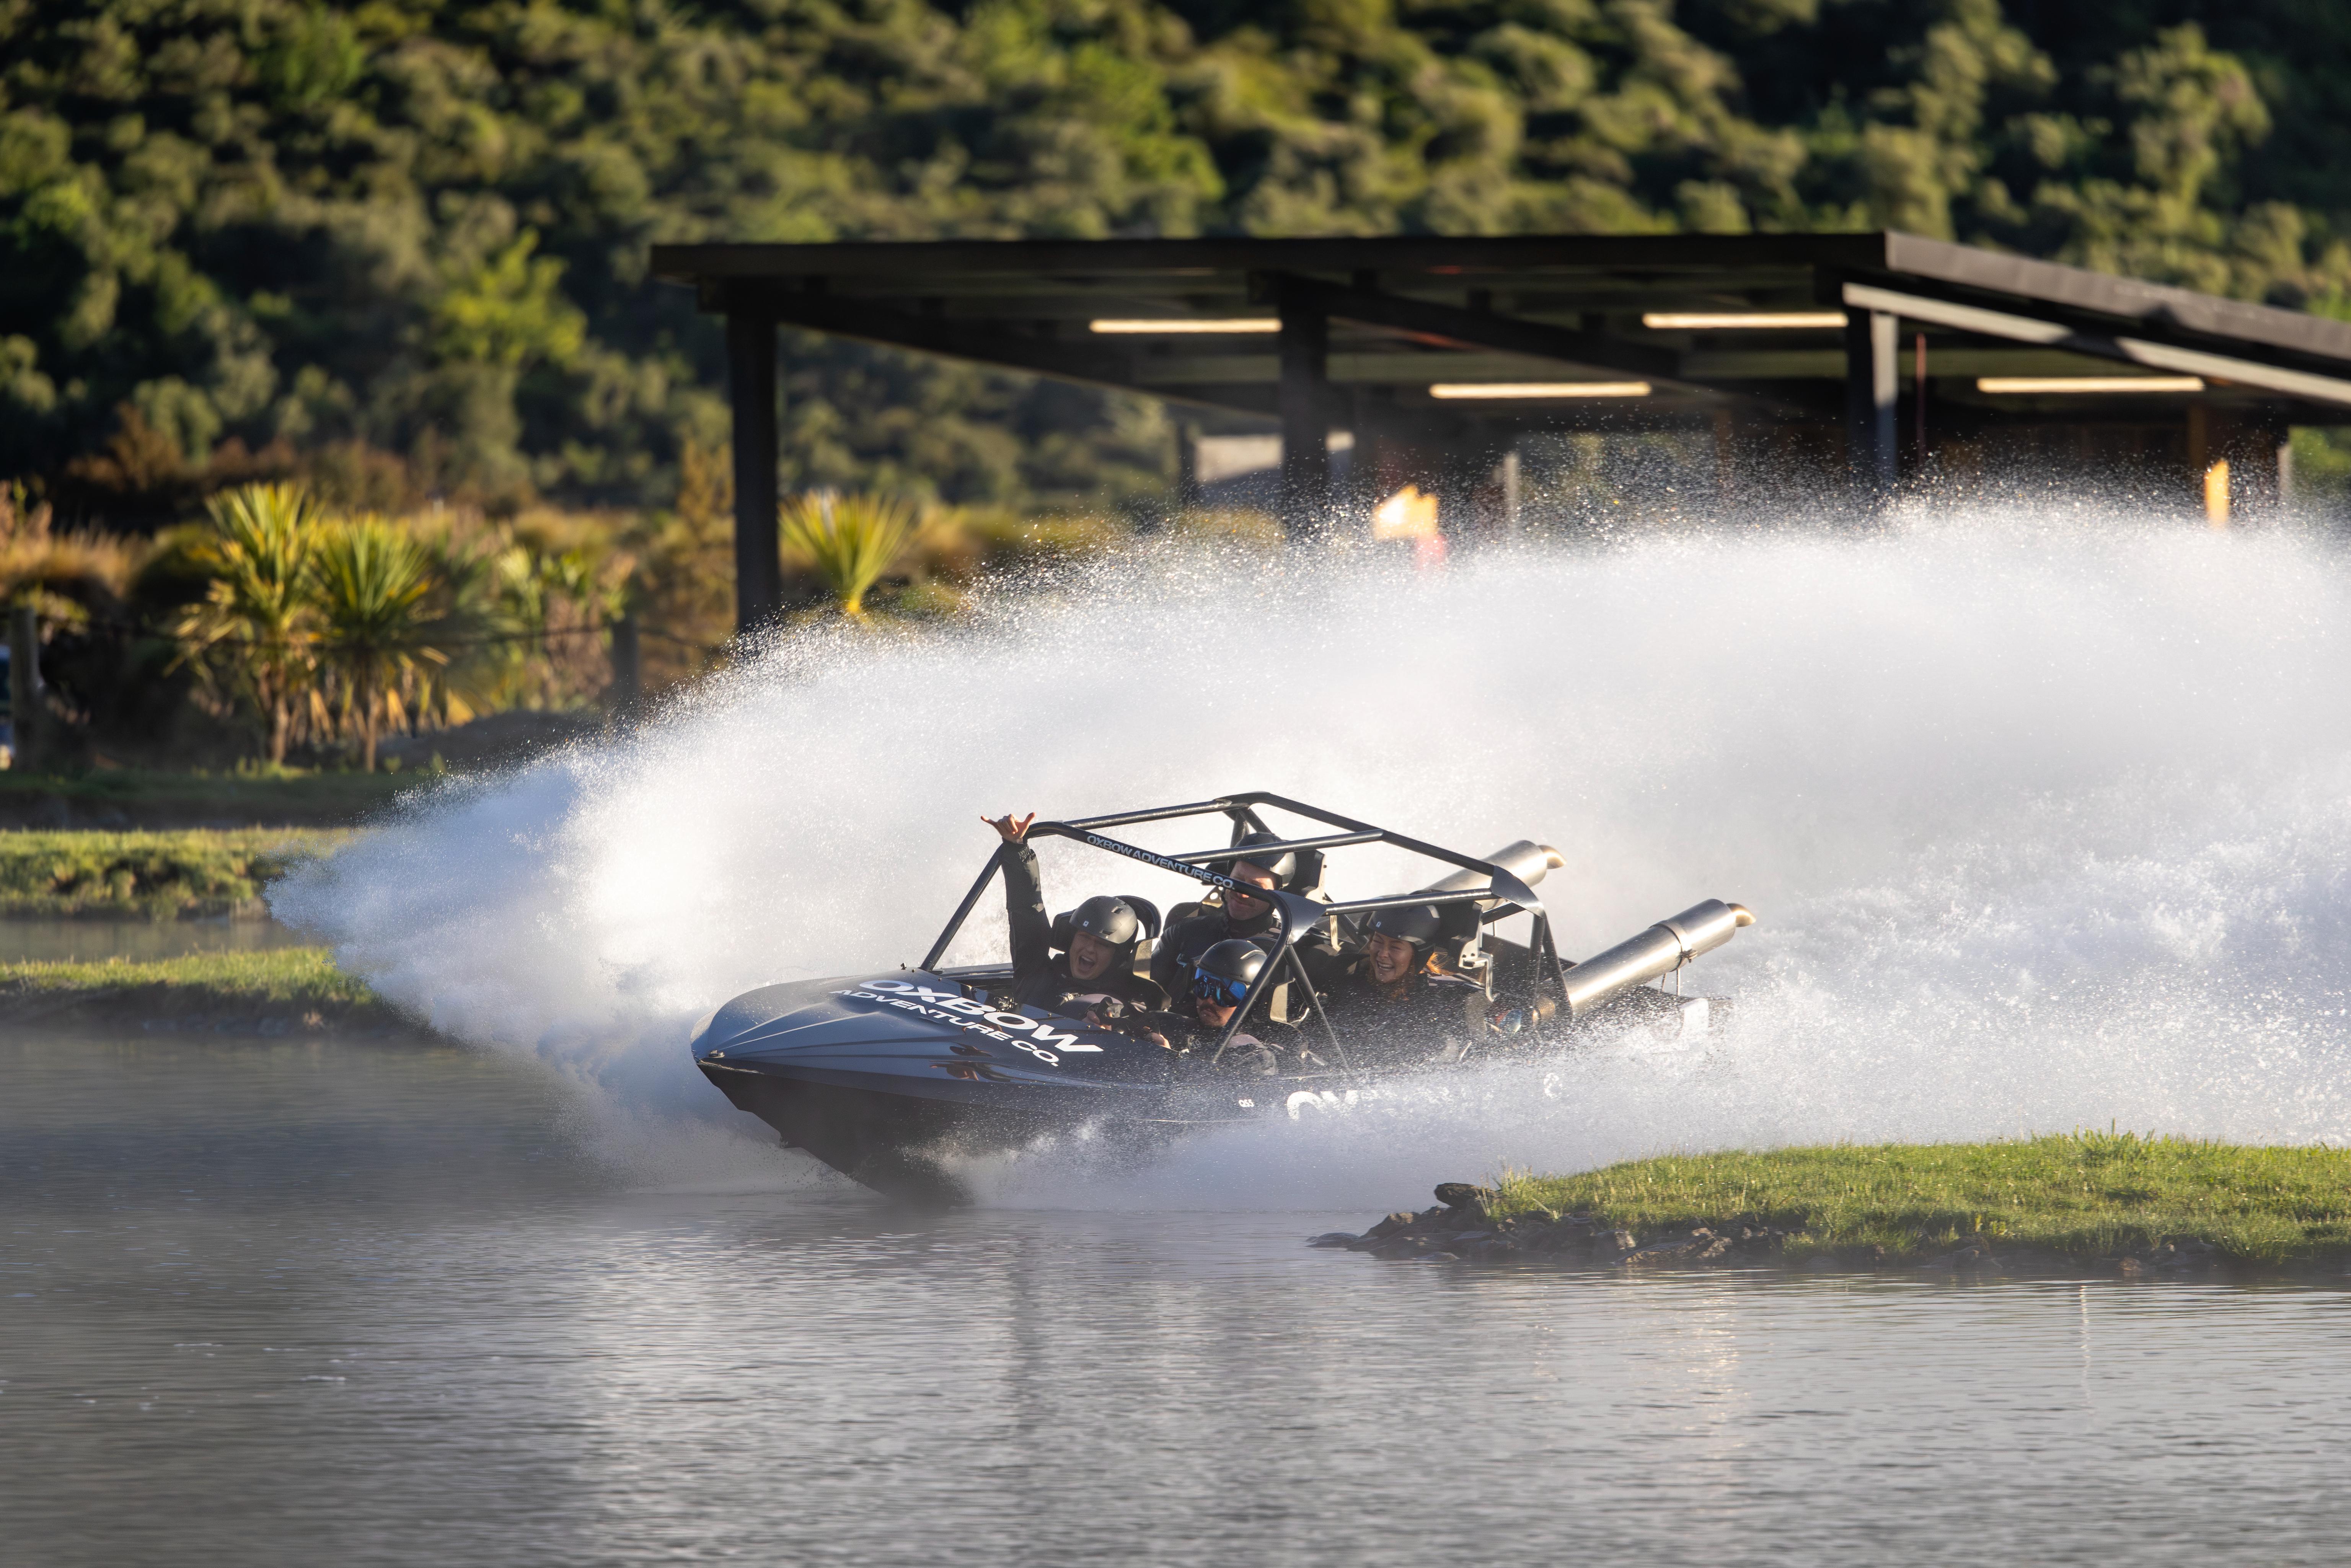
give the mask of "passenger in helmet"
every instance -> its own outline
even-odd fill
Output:
[[[1092,896],[1059,922],[1047,918],[1037,859],[1024,839],[1036,816],[986,819],[1007,845],[1003,867],[1014,977],[1013,993],[1019,1002],[1083,1019],[1092,1010],[1108,1019],[1126,1011],[1164,1009],[1168,996],[1160,984],[1134,973],[1134,952],[1144,933],[1142,919],[1125,900],[1109,895]],[[1065,950],[1056,952],[1056,926],[1066,922]]]
[[[1249,848],[1280,842],[1277,835],[1260,831],[1246,834],[1234,847],[1236,858],[1226,873],[1243,888],[1224,890],[1221,906],[1169,925],[1153,953],[1152,977],[1172,993],[1186,983],[1186,976],[1206,950],[1219,943],[1237,938],[1255,943],[1270,956],[1280,933],[1279,913],[1273,901],[1258,894],[1288,890],[1298,868],[1295,855],[1288,852],[1269,852],[1255,860],[1247,856]],[[1321,927],[1295,946],[1317,988],[1329,985],[1344,969],[1343,956]]]
[[[1350,971],[1334,988],[1325,1009],[1332,1026],[1352,1056],[1376,1062],[1416,1059],[1433,1051],[1458,1056],[1487,1032],[1488,998],[1481,986],[1432,970],[1431,960],[1443,933],[1443,919],[1433,905],[1407,905],[1374,911],[1364,923],[1363,949]]]
[[[1274,1073],[1285,1066],[1320,1065],[1320,1059],[1301,1049],[1295,1030],[1265,1018],[1261,1008],[1233,1038],[1219,1061],[1214,1056],[1236,1014],[1270,960],[1258,944],[1242,938],[1229,938],[1211,946],[1193,965],[1185,992],[1170,1013],[1135,1017],[1128,1026],[1130,1031],[1214,1064],[1220,1070],[1257,1076]]]

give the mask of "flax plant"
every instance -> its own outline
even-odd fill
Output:
[[[341,680],[341,706],[347,718],[354,716],[361,736],[363,770],[374,771],[380,727],[386,718],[397,724],[404,717],[402,689],[417,679],[427,684],[448,661],[446,653],[425,643],[433,620],[427,601],[433,586],[429,554],[423,546],[380,517],[369,516],[328,529],[318,545],[311,578],[323,631],[322,656]]]
[[[791,497],[779,506],[779,532],[786,551],[802,558],[849,619],[866,620],[865,596],[878,580],[893,566],[915,537],[920,517],[914,507],[903,501],[869,493],[843,496],[818,493]]]
[[[316,672],[316,613],[311,601],[310,569],[323,524],[311,499],[298,486],[254,485],[218,494],[208,504],[213,536],[196,549],[196,559],[213,576],[205,598],[185,612],[172,629],[187,649],[184,658],[226,650],[232,676],[264,717],[268,761],[284,764],[298,693],[307,689]],[[200,667],[214,680],[222,660],[206,660]]]

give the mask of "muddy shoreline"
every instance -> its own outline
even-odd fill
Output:
[[[1494,1191],[1468,1183],[1444,1183],[1434,1189],[1437,1203],[1426,1210],[1392,1213],[1362,1233],[1331,1232],[1308,1239],[1311,1247],[1363,1252],[1381,1260],[1610,1270],[1774,1270],[1796,1272],[1893,1271],[1959,1277],[2083,1276],[2220,1280],[2244,1278],[2341,1278],[2351,1267],[2351,1251],[2333,1251],[2278,1264],[2237,1258],[2200,1237],[2176,1235],[2141,1250],[2111,1255],[2071,1254],[1976,1234],[1937,1251],[1898,1256],[1879,1246],[1818,1248],[1799,1233],[1750,1218],[1670,1222],[1640,1235],[1588,1214],[1494,1214]]]

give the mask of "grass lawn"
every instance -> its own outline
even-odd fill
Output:
[[[115,918],[154,919],[262,914],[261,888],[299,860],[328,853],[350,837],[345,830],[247,829],[244,830],[160,831],[25,831],[0,833],[0,918]]]
[[[0,769],[0,826],[113,828],[350,826],[433,775],[313,771],[289,768],[209,773],[107,768],[70,774],[24,773]]]
[[[2351,1251],[2351,1150],[2251,1146],[2095,1132],[1981,1144],[1837,1145],[1638,1160],[1569,1177],[1510,1174],[1499,1181],[1493,1213],[1585,1213],[1644,1235],[1701,1224],[1715,1228],[1743,1221],[1785,1228],[1791,1256],[1876,1246],[1892,1260],[1939,1253],[1971,1237],[1983,1236],[1996,1251],[2032,1250],[2104,1258],[2142,1252],[2163,1241],[2200,1240],[2248,1263],[2289,1263]]]
[[[203,1027],[207,1021],[274,1019],[284,1027],[272,1032],[297,1033],[339,1027],[404,1027],[406,1022],[360,979],[337,968],[326,948],[307,947],[191,956],[147,962],[58,963],[31,962],[0,965],[0,1025],[37,1021],[138,1028],[159,1019],[177,1026]]]

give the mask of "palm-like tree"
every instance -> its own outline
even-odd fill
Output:
[[[878,579],[894,564],[914,537],[920,518],[913,507],[902,501],[875,495],[836,496],[820,493],[792,497],[779,506],[779,530],[784,549],[804,557],[848,618],[864,619],[863,598]]]
[[[174,631],[194,651],[231,650],[230,666],[266,723],[268,761],[283,764],[289,739],[295,695],[308,683],[316,664],[308,573],[322,528],[319,512],[305,490],[291,485],[253,485],[215,495],[207,505],[214,535],[193,552],[213,576],[205,599],[184,613]]]
[[[342,706],[347,716],[355,710],[361,735],[363,768],[373,771],[381,722],[402,717],[402,688],[413,676],[430,676],[448,661],[445,653],[423,643],[433,620],[427,599],[434,586],[428,552],[419,542],[376,517],[366,517],[330,528],[321,537],[312,560],[311,586],[323,632],[322,655],[342,678]]]

